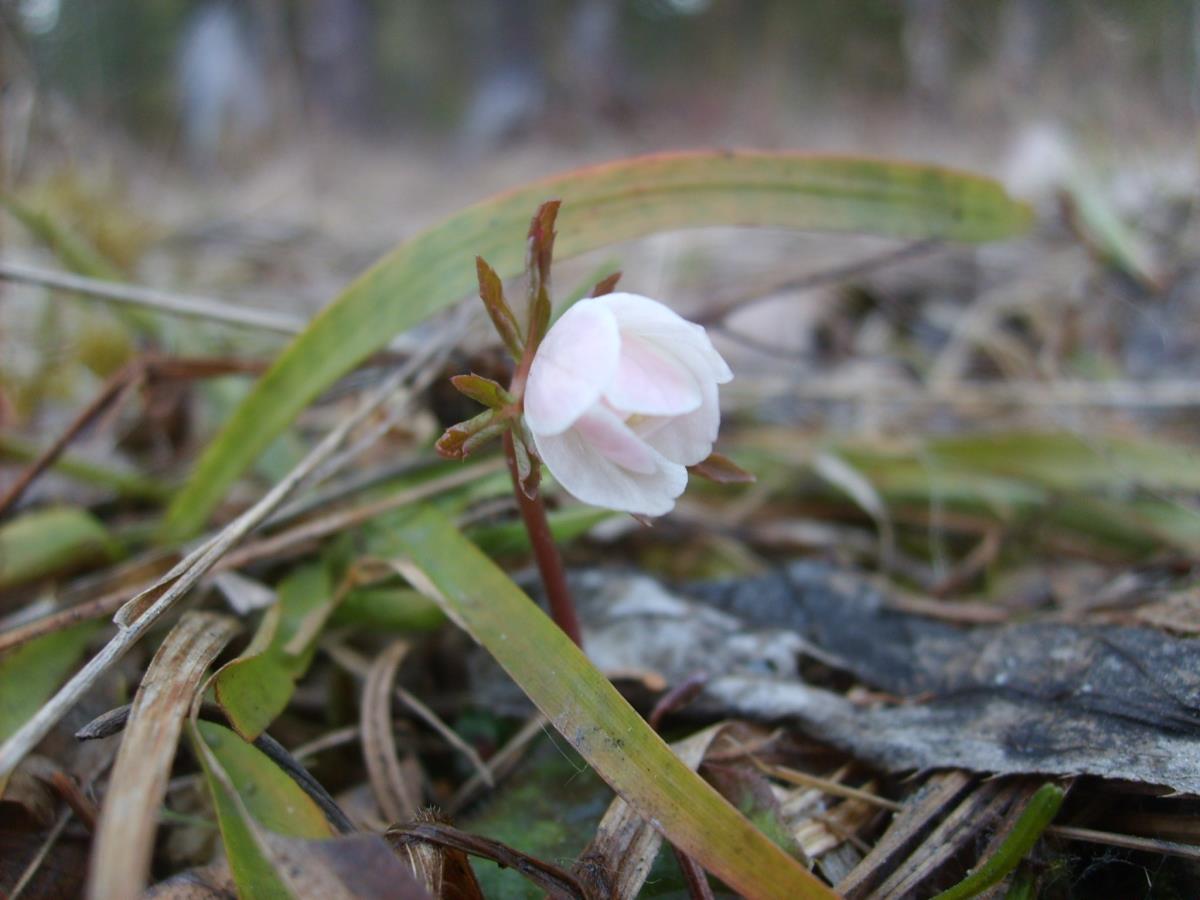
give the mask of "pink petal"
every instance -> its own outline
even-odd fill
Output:
[[[638,473],[625,468],[607,458],[576,429],[572,428],[561,434],[547,435],[534,432],[534,440],[539,454],[554,477],[567,492],[585,503],[647,516],[659,516],[670,512],[687,483],[687,470],[655,453],[655,470],[651,473]]]
[[[589,445],[610,461],[630,471],[642,474],[651,474],[656,470],[658,454],[625,424],[619,416],[599,402],[573,423],[572,430],[578,432]]]
[[[648,415],[680,415],[699,408],[702,398],[700,384],[691,371],[668,351],[647,340],[622,333],[620,355],[615,377],[604,394],[605,398],[616,407],[627,412]]]
[[[704,402],[698,410],[676,417],[648,417],[632,428],[644,441],[670,461],[685,466],[694,465],[709,456],[718,433],[720,415],[716,384],[711,382],[705,386]]]
[[[703,327],[687,321],[661,302],[636,294],[618,292],[594,299],[608,307],[616,316],[623,338],[630,335],[641,337],[671,351],[687,346],[696,351],[698,370],[693,371],[702,382],[707,375],[719,383],[726,383],[732,379],[732,373],[725,361],[714,348]]]
[[[615,375],[620,351],[620,339],[615,317],[609,309],[593,300],[583,300],[568,309],[549,331],[534,357],[526,387],[524,405],[525,417],[531,432],[552,435],[565,431],[586,411],[596,403]]]

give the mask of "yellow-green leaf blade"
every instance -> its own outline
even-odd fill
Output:
[[[1030,224],[1029,208],[1010,199],[994,181],[941,168],[843,157],[721,152],[648,156],[586,169],[536,183],[480,203],[405,242],[348,286],[280,356],[201,458],[196,471],[169,511],[167,537],[178,540],[196,532],[229,486],[313,397],[396,334],[424,320],[475,288],[475,255],[484,256],[503,278],[519,273],[524,261],[526,225],[533,210],[548,197],[563,199],[555,251],[559,259],[658,231],[705,226],[739,226],[862,232],[908,237],[985,240],[1016,235]]]
[[[294,896],[277,872],[261,840],[260,827],[283,836],[310,839],[330,838],[332,831],[322,812],[291,778],[255,747],[245,742],[235,732],[211,722],[199,721],[191,731],[193,746],[203,769],[213,799],[223,843],[240,895],[247,898],[288,898]]]
[[[334,606],[335,598],[329,567],[321,562],[296,568],[280,585],[277,605],[268,611],[252,644],[239,658],[224,665],[214,677],[213,683],[216,699],[239,734],[248,739],[256,738],[285,709],[294,689],[295,683],[307,670],[314,651],[314,642]],[[303,646],[291,647],[298,636]]]
[[[492,563],[438,511],[425,507],[398,525],[396,539],[428,582],[428,589],[446,607],[446,611],[495,657],[553,724],[620,796],[643,814],[675,844],[743,895],[753,898],[833,897],[832,892],[752,825],[701,778],[682,763],[572,642]]]

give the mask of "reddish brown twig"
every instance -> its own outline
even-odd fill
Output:
[[[234,373],[256,373],[264,370],[264,365],[256,361],[215,358],[172,358],[155,355],[146,355],[129,362],[106,380],[100,391],[75,417],[59,437],[24,469],[0,500],[0,515],[11,509],[37,478],[56,461],[73,441],[109,409],[119,409],[134,391],[155,379],[172,380],[190,380]]]
[[[514,492],[531,544],[546,592],[552,616],[559,626],[578,646],[582,646],[581,630],[571,597],[560,555],[549,526],[541,493],[536,491],[532,498],[527,496],[522,486],[514,448],[512,431],[507,431],[503,438],[505,454],[514,487]]]

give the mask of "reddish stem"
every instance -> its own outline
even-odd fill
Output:
[[[527,531],[547,596],[552,616],[558,625],[577,646],[582,646],[581,630],[567,583],[562,561],[548,523],[544,506],[540,492],[532,498],[527,497],[522,487],[513,443],[514,439],[511,430],[506,432],[503,439],[505,454],[519,508]]]

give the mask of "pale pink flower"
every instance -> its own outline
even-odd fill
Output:
[[[719,427],[718,385],[732,380],[732,373],[701,326],[690,323],[659,302],[631,293],[615,293],[576,302],[550,329],[534,356],[524,395],[525,420],[539,454],[563,488],[585,503],[653,517],[669,512],[687,485],[687,466],[701,462],[710,455]]]

